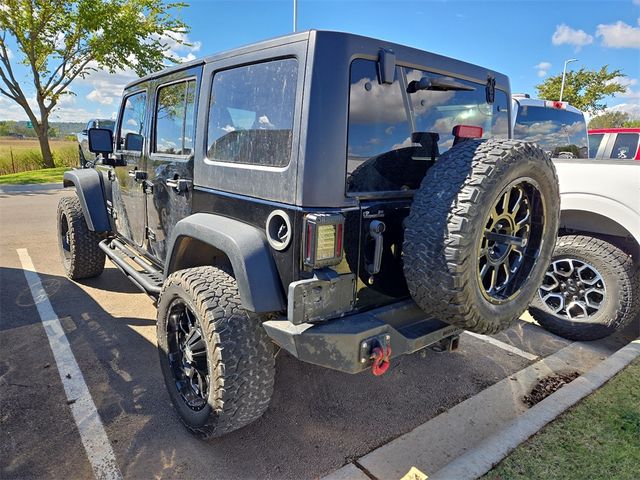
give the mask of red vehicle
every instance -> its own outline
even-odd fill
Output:
[[[605,129],[592,129],[588,131],[589,137],[589,154],[590,158],[606,160],[606,159],[619,160],[631,159],[640,160],[640,150],[639,146],[640,140],[640,128],[607,128]]]

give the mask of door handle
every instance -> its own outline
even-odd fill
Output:
[[[187,191],[191,183],[190,181],[184,179],[177,178],[173,179],[169,179],[165,181],[166,186],[175,190],[179,194]]]
[[[128,175],[133,178],[137,182],[139,182],[147,179],[147,173],[142,171],[137,170],[133,169],[135,170],[130,170],[128,171]]]
[[[369,232],[375,241],[374,258],[372,263],[366,265],[367,271],[370,275],[374,275],[380,272],[383,249],[383,234],[387,226],[382,221],[376,220],[372,220],[369,226]]]

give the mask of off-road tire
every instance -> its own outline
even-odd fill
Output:
[[[80,200],[75,197],[64,197],[59,201],[57,215],[57,225],[59,249],[61,258],[66,275],[73,280],[95,277],[103,272],[105,264],[105,254],[98,245],[102,238],[95,232],[88,229],[82,209]],[[63,232],[66,223],[68,235]]]
[[[491,334],[508,328],[527,308],[542,280],[550,260],[558,229],[559,209],[559,189],[555,168],[548,155],[533,144],[514,140],[492,139],[488,140],[467,140],[444,153],[428,171],[414,199],[406,225],[403,252],[404,271],[411,296],[427,315],[477,333]],[[493,303],[486,299],[478,275],[478,257],[489,211],[507,186],[524,178],[534,181],[543,199],[544,217],[539,236],[540,241],[537,256],[526,257],[530,267],[521,272],[519,289],[500,304]]]
[[[230,274],[216,267],[206,266],[178,271],[169,276],[165,282],[158,301],[157,327],[158,348],[161,368],[171,400],[185,426],[194,434],[204,439],[218,437],[248,425],[261,417],[268,407],[273,390],[275,371],[273,344],[263,328],[260,317],[242,308],[235,278]],[[200,324],[206,344],[209,376],[209,386],[207,406],[196,412],[188,406],[178,391],[168,357],[169,346],[167,332],[169,307],[177,299],[186,302]]]
[[[539,294],[535,295],[529,310],[534,319],[547,330],[562,337],[576,341],[588,341],[600,339],[610,335],[628,324],[639,310],[640,304],[640,277],[637,267],[630,256],[609,242],[594,237],[569,235],[558,238],[552,260],[575,259],[594,267],[602,277],[606,290],[602,306],[593,314],[580,320],[573,321],[565,315],[555,314],[542,300]]]

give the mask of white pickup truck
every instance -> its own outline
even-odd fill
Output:
[[[559,178],[561,197],[561,225],[554,255],[543,284],[530,308],[531,314],[543,327],[561,336],[574,340],[593,340],[605,337],[632,321],[640,306],[640,160],[589,160],[587,131],[583,113],[563,102],[551,102],[513,95],[513,137],[536,142],[553,157]]]

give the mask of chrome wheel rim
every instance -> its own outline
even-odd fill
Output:
[[[187,406],[194,411],[199,411],[207,405],[210,385],[207,355],[207,347],[201,327],[195,315],[186,303],[181,300],[175,300],[169,308],[167,335],[168,345],[168,360],[174,379],[176,389]]]
[[[554,260],[547,270],[543,283],[539,290],[539,296],[543,304],[552,312],[558,316],[572,320],[583,320],[597,314],[602,308],[606,299],[606,286],[603,278],[599,271],[592,265],[580,260],[568,258]]]
[[[521,178],[509,184],[498,196],[487,216],[480,241],[477,262],[477,275],[480,289],[485,299],[494,304],[502,304],[512,299],[519,294],[526,282],[536,261],[542,242],[544,227],[544,204],[542,194],[536,182],[529,178]]]

